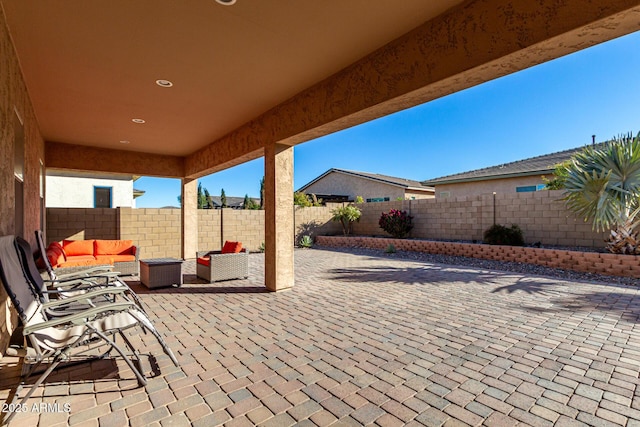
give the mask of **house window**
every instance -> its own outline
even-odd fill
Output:
[[[537,184],[539,185],[523,186],[516,187],[516,192],[520,193],[521,192],[531,192],[540,191],[545,189],[545,184]]]
[[[450,192],[448,191],[443,191],[439,193],[439,197],[444,198],[449,198],[450,196]]]
[[[112,208],[112,187],[94,187],[94,208]]]
[[[366,202],[379,202],[390,201],[390,198],[388,197],[383,197],[385,198],[379,197],[377,198],[368,198],[367,197]]]

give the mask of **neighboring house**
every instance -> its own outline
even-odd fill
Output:
[[[91,175],[66,171],[65,172],[47,171],[46,180],[46,208],[97,208],[136,207],[135,199],[143,195],[145,191],[134,189],[133,183],[140,177],[130,175],[124,176],[91,174]]]
[[[456,197],[490,193],[509,193],[538,191],[546,188],[543,178],[552,179],[555,166],[567,160],[574,154],[584,148],[584,146],[563,151],[476,170],[423,181],[422,184],[435,187],[436,198]],[[597,147],[605,143],[598,143]]]
[[[354,201],[357,196],[361,196],[367,202],[393,201],[399,198],[406,199],[421,199],[434,197],[434,189],[417,181],[377,174],[332,168],[296,191],[314,195],[326,202],[337,201]]]
[[[234,209],[244,209],[244,197],[226,197],[226,207]],[[211,205],[214,209],[218,209],[222,208],[221,196],[210,196],[209,199]],[[251,199],[256,205],[260,205],[260,199],[252,198]]]

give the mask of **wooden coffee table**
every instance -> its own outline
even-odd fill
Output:
[[[181,265],[183,261],[179,259],[171,258],[158,258],[150,259],[140,260],[140,282],[151,289],[167,287],[174,285],[181,286],[182,282]]]

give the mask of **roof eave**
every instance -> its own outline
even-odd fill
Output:
[[[536,171],[512,173],[496,175],[489,175],[485,176],[456,179],[441,180],[423,181],[423,185],[435,186],[439,185],[448,184],[456,184],[461,183],[482,181],[500,179],[504,179],[522,177],[540,175],[544,174],[553,173],[554,169],[545,169]]]

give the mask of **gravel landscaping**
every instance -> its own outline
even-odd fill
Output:
[[[389,254],[382,250],[362,248],[322,248],[327,250],[364,255],[416,260],[432,263],[466,266],[486,270],[506,271],[523,274],[545,276],[564,280],[628,285],[633,286],[640,286],[640,278],[611,276],[553,268],[532,264],[513,262],[507,262],[474,258],[408,251],[399,251]]]

